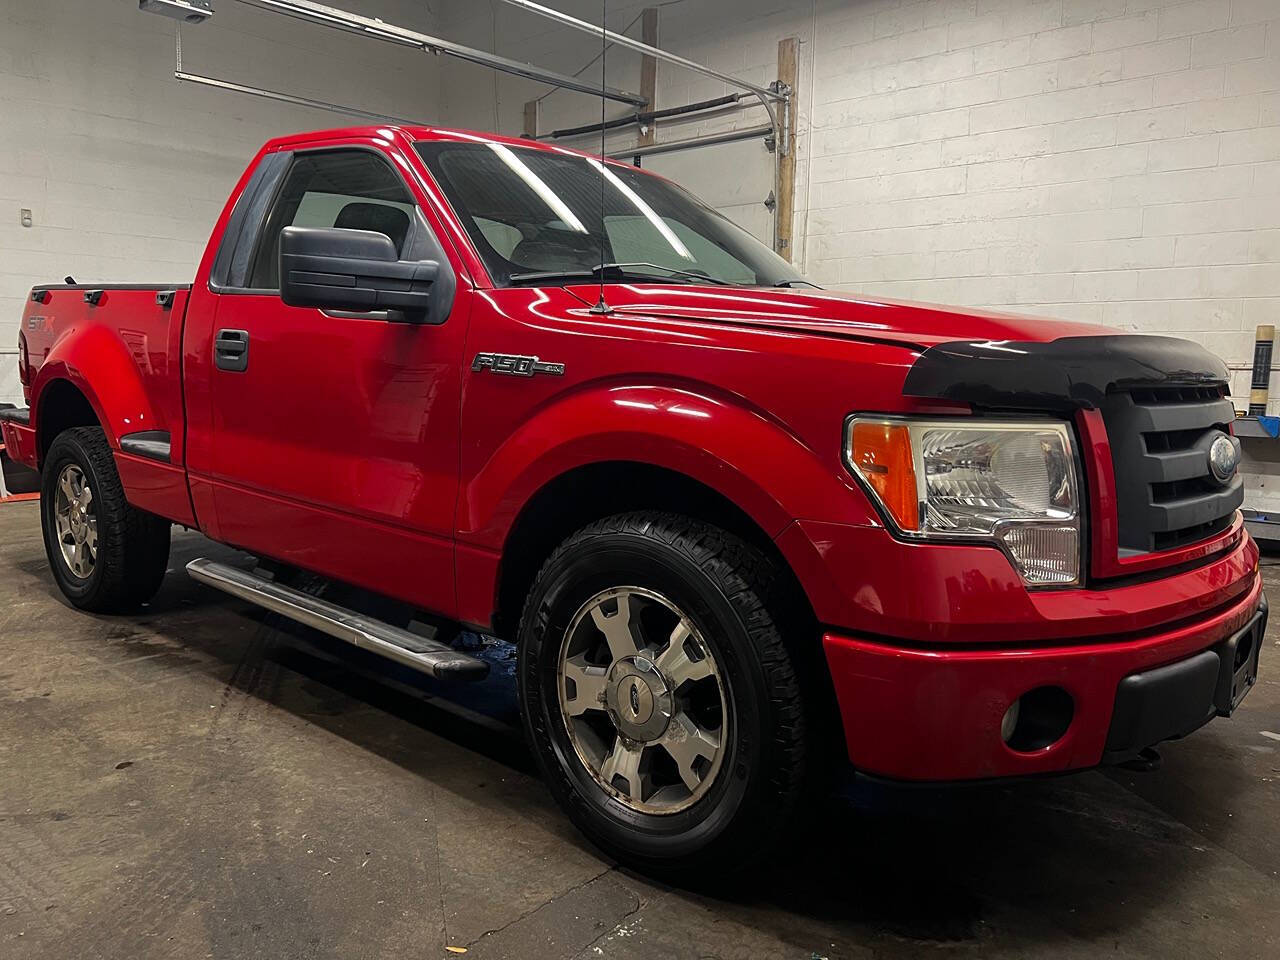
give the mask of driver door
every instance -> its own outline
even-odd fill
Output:
[[[295,152],[265,219],[244,289],[220,290],[214,323],[214,355],[210,378],[212,417],[211,485],[220,539],[272,558],[367,587],[448,616],[454,608],[453,517],[458,484],[460,373],[467,299],[461,289],[448,316],[421,323],[399,322],[388,312],[350,313],[284,305],[279,292],[279,231],[290,225],[371,230],[390,236],[402,259],[426,259],[425,250],[443,253],[405,180],[376,145],[346,146]]]

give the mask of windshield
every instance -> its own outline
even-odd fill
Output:
[[[495,283],[500,286],[605,281],[700,283],[770,286],[803,281],[793,267],[748,233],[671,182],[627,167],[572,154],[486,142],[449,142],[419,142],[416,148],[463,223]]]

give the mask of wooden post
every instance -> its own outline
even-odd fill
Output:
[[[525,103],[523,117],[523,136],[536,139],[538,132],[538,125],[540,117],[540,110],[541,102],[538,100],[532,100]]]
[[[642,57],[641,68],[640,93],[648,102],[644,110],[651,111],[656,109],[656,93],[657,61],[654,57],[646,55]],[[642,39],[644,43],[655,47],[659,46],[659,9],[654,7],[644,9],[642,16]],[[650,121],[639,135],[638,145],[652,145],[655,141],[655,121]]]
[[[776,205],[778,253],[789,262],[793,261],[793,232],[796,162],[796,149],[795,145],[798,95],[798,39],[793,37],[780,40],[778,47],[778,81],[790,90],[790,101],[785,120],[786,130],[787,152],[779,158],[779,179]]]

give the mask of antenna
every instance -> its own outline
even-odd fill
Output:
[[[607,163],[606,150],[606,101],[602,95],[600,99],[601,118],[600,141],[600,223],[600,253],[599,294],[597,304],[590,309],[592,313],[604,315],[613,312],[605,298],[606,234],[605,229],[605,163]],[[607,15],[607,0],[601,0],[601,79],[602,88],[606,75],[606,59],[608,46]]]

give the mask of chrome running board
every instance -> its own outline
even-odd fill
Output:
[[[480,680],[488,674],[488,662],[458,651],[436,640],[424,638],[405,630],[230,566],[199,557],[187,564],[187,572],[196,580],[358,647],[378,654],[433,677],[455,680]]]

